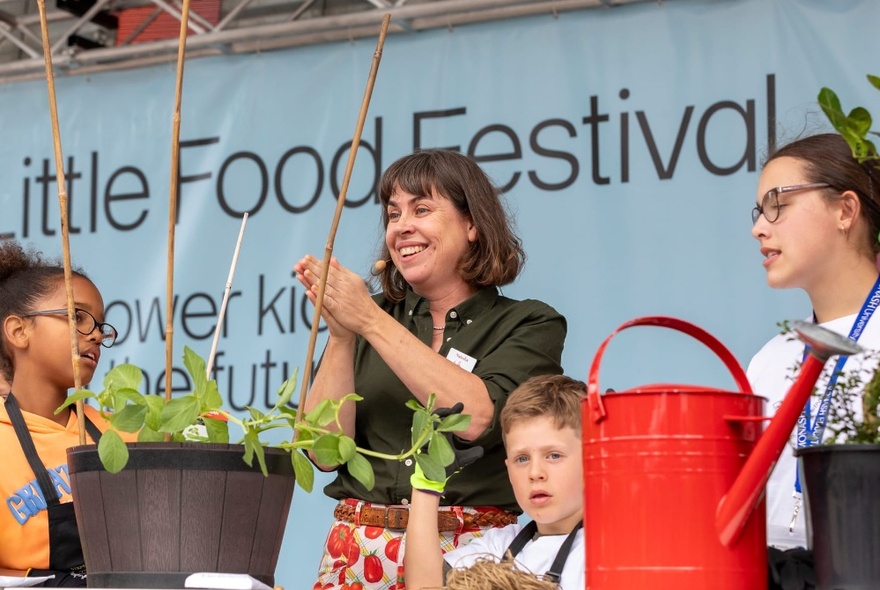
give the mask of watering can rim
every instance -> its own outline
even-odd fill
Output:
[[[596,352],[589,373],[587,383],[587,397],[589,401],[592,418],[594,422],[599,422],[605,419],[607,414],[602,401],[603,397],[599,389],[599,370],[604,352],[613,337],[620,332],[626,329],[639,326],[653,326],[669,328],[691,336],[705,345],[718,356],[730,372],[741,394],[754,395],[750,384],[744,370],[731,352],[715,337],[707,331],[692,323],[681,319],[669,316],[643,316],[624,323],[607,336]]]

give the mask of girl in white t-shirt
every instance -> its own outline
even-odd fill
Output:
[[[753,235],[759,242],[769,286],[777,289],[799,288],[806,292],[812,305],[812,321],[854,339],[867,348],[880,348],[880,315],[872,319],[873,310],[880,305],[880,283],[877,264],[880,224],[880,175],[873,162],[860,163],[854,158],[847,142],[838,134],[822,134],[801,139],[778,149],[766,162],[758,184],[757,205],[753,210]],[[806,547],[805,516],[801,507],[796,479],[796,460],[789,448],[780,458],[767,485],[767,520],[768,544],[779,548]],[[803,343],[781,334],[768,342],[753,358],[747,371],[755,393],[769,398],[767,413],[773,413],[789,388],[804,354]],[[792,435],[793,444],[800,446],[809,435],[818,440],[828,436],[830,429],[813,428],[821,396],[827,390],[829,375],[835,372],[827,369],[817,385],[818,396],[813,396],[809,413],[805,413]],[[859,358],[851,358],[843,367],[844,374],[861,371],[867,373],[874,368]]]

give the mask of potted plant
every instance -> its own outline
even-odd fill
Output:
[[[310,492],[314,482],[314,468],[305,453],[312,450],[321,465],[343,465],[369,490],[374,482],[372,469],[364,454],[396,461],[414,456],[429,478],[445,480],[445,469],[455,458],[445,434],[466,429],[471,417],[456,413],[442,418],[433,413],[433,395],[425,407],[413,399],[407,404],[413,411],[412,448],[395,456],[356,447],[354,440],[342,433],[338,419],[341,406],[362,399],[353,392],[337,402],[326,400],[299,420],[288,404],[296,384],[296,374],[280,386],[274,406],[267,412],[249,406],[247,418],[238,418],[222,408],[216,382],[206,378],[206,362],[186,347],[183,361],[194,383],[194,390],[167,403],[158,396],[139,393],[143,373],[134,364],[117,365],[106,375],[101,393],[82,390],[70,396],[62,408],[82,399],[94,399],[111,426],[97,444],[68,449],[69,474],[91,587],[182,588],[188,575],[197,572],[243,573],[271,586],[295,483]],[[260,439],[264,432],[282,430],[282,442],[271,446]],[[117,431],[138,433],[138,443],[124,443]],[[236,444],[230,444],[229,424],[237,425],[242,433]]]
[[[827,426],[829,436],[821,443],[796,449],[807,514],[807,528],[813,554],[818,588],[845,588],[850,589],[873,588],[880,577],[880,567],[873,552],[880,534],[880,509],[876,500],[876,492],[880,485],[880,419],[877,412],[880,399],[880,371],[875,371],[866,385],[861,378],[862,372],[851,371],[836,383]],[[863,355],[863,363],[876,365],[880,353],[873,351]]]

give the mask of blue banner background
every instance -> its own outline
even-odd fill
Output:
[[[543,299],[570,320],[563,364],[570,375],[585,379],[599,343],[622,322],[643,315],[672,315],[694,322],[716,335],[745,363],[784,319],[808,316],[809,304],[801,294],[768,290],[749,219],[761,160],[773,135],[781,141],[827,128],[815,100],[821,86],[834,87],[847,107],[875,104],[877,96],[863,77],[877,68],[879,4],[870,0],[678,0],[558,14],[388,37],[334,252],[346,266],[367,275],[382,235],[372,187],[380,170],[416,147],[450,146],[484,159],[484,168],[505,191],[529,256],[525,273],[505,294]],[[175,359],[186,344],[207,357],[242,213],[250,213],[216,365],[221,393],[233,406],[264,406],[282,380],[304,362],[312,312],[290,270],[303,253],[322,255],[375,43],[367,39],[259,54],[201,59],[187,63],[182,114],[181,185],[175,261]],[[102,369],[129,360],[146,369],[151,392],[163,387],[167,210],[174,68],[167,66],[57,80],[59,115],[69,186],[73,262],[86,270],[104,293],[108,320],[121,331],[121,342],[103,356]],[[60,255],[57,192],[45,85],[37,82],[0,86],[0,232]],[[678,334],[643,327],[620,334],[602,360],[601,386],[621,389],[651,382],[685,382],[734,387],[723,366],[706,349]],[[276,582],[288,588],[311,587],[333,504],[318,491],[296,492]]]

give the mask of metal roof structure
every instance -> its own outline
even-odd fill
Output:
[[[366,37],[376,36],[384,14],[391,14],[390,35],[540,14],[554,15],[564,11],[587,9],[607,9],[618,5],[661,0],[191,0],[186,59],[215,55],[247,53]],[[48,0],[46,7],[48,37],[56,76],[84,74],[141,67],[177,60],[181,0]],[[45,67],[38,3],[34,0],[0,0],[0,83],[45,78]],[[176,25],[177,31],[170,30],[169,25]]]

